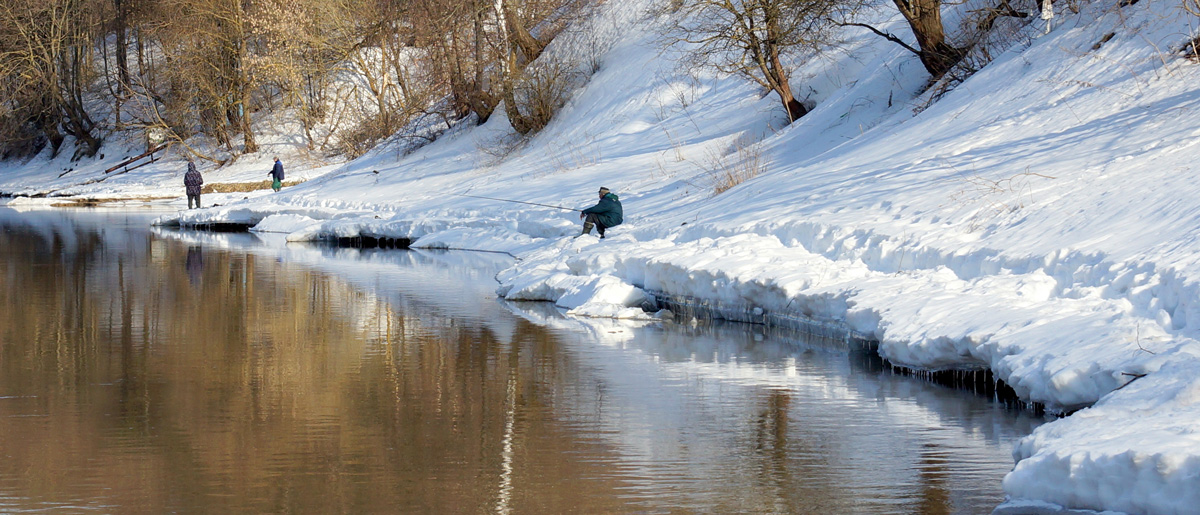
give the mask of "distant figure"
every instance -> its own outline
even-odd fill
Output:
[[[268,174],[273,178],[272,186],[273,190],[277,192],[281,189],[284,178],[284,171],[283,166],[279,158],[275,156],[274,161],[274,165],[272,169]]]
[[[590,233],[593,227],[597,229],[600,239],[604,238],[605,230],[623,223],[623,211],[618,196],[605,187],[600,187],[599,192],[599,201],[595,206],[583,210],[579,217],[585,220],[581,236]]]
[[[195,164],[193,158],[188,158],[187,169],[184,178],[184,182],[188,203],[188,209],[193,209],[193,201],[195,208],[200,208],[200,197],[202,186],[204,181]]]

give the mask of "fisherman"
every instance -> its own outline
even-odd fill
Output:
[[[605,187],[600,187],[599,192],[599,202],[594,206],[581,211],[580,218],[584,220],[583,228],[580,236],[589,234],[594,226],[597,230],[600,239],[604,239],[605,229],[620,225],[623,221],[623,211],[618,196]]]
[[[201,175],[198,171],[193,159],[189,157],[187,161],[187,170],[184,177],[185,192],[188,200],[188,209],[192,209],[194,204],[195,208],[201,208],[200,201],[201,188],[203,184],[203,179]]]
[[[268,174],[272,177],[272,189],[277,192],[281,189],[284,178],[284,171],[283,166],[279,158],[275,156],[274,161],[274,165],[272,169]]]

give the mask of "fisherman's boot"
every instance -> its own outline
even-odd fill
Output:
[[[594,226],[595,225],[591,222],[585,222],[583,226],[582,233],[579,235],[585,235],[590,233]]]

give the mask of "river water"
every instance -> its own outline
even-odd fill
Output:
[[[13,211],[0,209],[0,512],[73,513],[904,513],[987,513],[1003,500],[1001,478],[1012,467],[1011,446],[1042,420],[974,395],[891,374],[875,359],[833,342],[744,325],[647,324],[565,317],[551,306],[497,300],[493,275],[510,264],[510,257],[488,253],[348,250],[285,243],[270,235],[175,232],[150,229],[150,215],[133,212]]]

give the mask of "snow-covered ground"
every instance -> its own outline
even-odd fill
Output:
[[[1038,21],[1011,37],[1012,47],[991,49],[996,60],[935,102],[923,90],[928,77],[915,56],[873,34],[852,32],[840,51],[798,63],[792,87],[816,106],[812,113],[788,127],[777,101],[739,79],[680,68],[654,39],[662,19],[644,15],[652,0],[609,0],[585,28],[592,41],[612,41],[597,71],[543,133],[518,143],[501,111],[482,127],[460,126],[410,155],[385,147],[348,163],[327,164],[296,157],[284,141],[220,170],[205,169],[206,182],[262,180],[276,151],[283,155],[290,175],[310,180],[282,191],[205,196],[221,206],[169,215],[162,222],[246,222],[294,241],[365,234],[414,238],[417,247],[478,249],[511,253],[520,260],[500,275],[502,296],[552,301],[580,316],[648,317],[639,307],[647,290],[689,296],[765,312],[789,312],[840,322],[880,340],[880,353],[896,364],[922,369],[990,369],[1024,398],[1070,415],[1041,427],[1014,449],[1015,467],[1005,480],[1009,512],[1064,508],[1139,513],[1200,513],[1200,202],[1200,185],[1190,176],[1200,159],[1200,65],[1173,52],[1196,33],[1198,21],[1171,0],[1141,1],[1120,8],[1113,2],[1056,3],[1051,31]],[[112,157],[87,163],[35,160],[0,165],[0,192],[134,198],[162,197],[182,209],[182,165],[177,156],[103,182],[84,184],[114,162]],[[475,198],[482,196],[577,208],[592,206],[598,186],[606,186],[621,197],[627,220],[602,239],[580,236],[577,214],[568,210]],[[714,172],[757,160],[762,173],[719,195],[713,193]],[[581,60],[594,48],[562,37],[548,48],[548,54]],[[874,21],[897,34],[908,34],[892,3],[883,1]],[[15,198],[9,206],[38,206],[55,200]]]
[[[146,153],[147,145],[143,135],[131,132],[115,134],[107,139],[96,158],[71,161],[73,150],[70,143],[65,143],[57,157],[50,159],[48,146],[38,157],[26,160],[0,161],[0,196],[16,196],[8,205],[29,208],[75,204],[81,202],[114,206],[186,207],[186,198],[182,196],[187,154],[178,145],[124,165],[126,161]],[[301,130],[299,124],[281,115],[265,121],[259,128],[260,152],[244,155],[221,166],[196,157],[196,164],[208,187],[215,184],[234,185],[263,183],[265,189],[202,194],[201,201],[206,206],[223,205],[238,201],[257,199],[271,192],[267,186],[274,156],[280,157],[285,166],[285,184],[303,183],[340,170],[343,163],[323,160],[298,145],[290,132]]]

